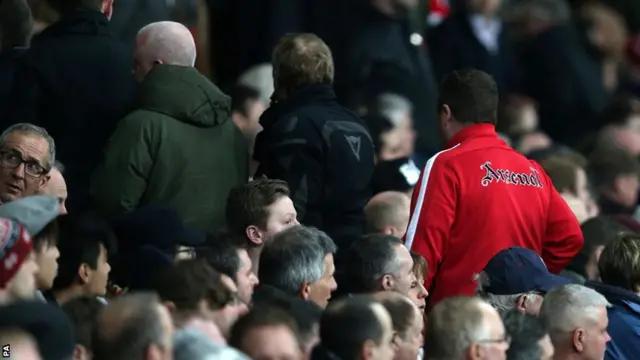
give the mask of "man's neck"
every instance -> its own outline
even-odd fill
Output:
[[[582,360],[582,356],[572,351],[569,351],[556,348],[555,351],[553,360]]]
[[[247,253],[252,262],[252,270],[257,277],[259,266],[259,262],[261,250],[261,247],[253,247],[247,249]]]
[[[56,303],[61,305],[74,298],[80,296],[85,295],[85,292],[82,286],[77,285],[73,285],[66,289],[58,290],[53,292],[53,298],[55,299]]]

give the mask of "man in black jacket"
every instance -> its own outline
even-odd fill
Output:
[[[260,122],[264,129],[256,139],[254,157],[260,164],[256,174],[287,181],[301,223],[319,228],[328,233],[339,246],[357,239],[362,233],[365,221],[363,208],[371,195],[370,180],[374,165],[374,154],[372,140],[361,119],[338,104],[332,87],[334,74],[334,69],[331,51],[321,39],[312,34],[291,34],[283,37],[276,46],[272,59],[275,89],[271,106],[262,116]]]
[[[100,159],[103,146],[118,120],[124,116],[135,92],[135,83],[132,75],[133,61],[133,51],[120,43],[111,33],[110,19],[113,7],[113,0],[48,0],[49,4],[62,15],[60,20],[48,27],[32,40],[31,47],[24,55],[14,77],[14,84],[8,107],[4,112],[3,125],[20,122],[29,122],[44,127],[56,140],[58,156],[67,164],[66,178],[69,186],[69,212],[84,210],[87,202],[90,173]]]

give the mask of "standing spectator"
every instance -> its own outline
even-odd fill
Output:
[[[249,174],[252,178],[259,164],[253,159],[253,152],[255,145],[255,140],[258,133],[263,130],[259,122],[259,118],[266,109],[266,103],[260,97],[259,91],[251,87],[242,84],[238,84],[230,90],[231,102],[231,118],[245,136],[249,148],[250,164]]]
[[[540,317],[549,325],[549,333],[554,346],[556,359],[566,359],[570,358],[583,360],[604,359],[605,350],[610,339],[607,329],[608,324],[607,309],[610,305],[606,298],[595,291],[581,285],[570,284],[553,290],[546,295],[545,300],[540,311]]]
[[[62,17],[34,38],[22,62],[21,70],[16,74],[10,109],[5,114],[5,123],[29,122],[45,127],[57,141],[59,156],[66,161],[67,169],[67,180],[71,194],[69,208],[73,210],[85,210],[88,202],[90,176],[101,156],[104,144],[115,127],[116,122],[124,115],[135,95],[135,85],[131,72],[133,61],[132,52],[111,35],[110,19],[113,12],[113,0],[46,0]]]
[[[430,266],[425,286],[429,290],[431,306],[445,298],[462,294],[472,295],[476,292],[473,278],[497,252],[511,246],[519,246],[535,250],[543,259],[552,273],[559,273],[581,248],[583,240],[579,225],[571,211],[540,166],[515,151],[499,138],[495,130],[498,99],[497,85],[491,76],[478,70],[468,69],[454,72],[447,76],[441,85],[440,98],[440,127],[448,143],[447,149],[437,154],[427,162],[412,199],[412,215],[405,241],[406,246],[424,256]]]
[[[155,294],[140,292],[142,293],[127,294],[118,298],[105,307],[98,317],[97,324],[92,336],[93,348],[93,360],[127,359],[145,360],[150,358],[172,360],[172,338],[174,331],[170,316],[166,308],[159,302],[159,298]]]
[[[62,163],[58,161],[56,161],[53,166],[48,175],[49,179],[47,183],[40,189],[39,194],[50,196],[56,198],[58,202],[60,215],[63,215],[67,213],[66,204],[68,193],[67,186],[63,175],[64,171],[64,167]]]
[[[609,360],[621,360],[635,358],[640,344],[640,298],[638,294],[640,269],[640,236],[628,233],[620,235],[604,248],[600,257],[599,264],[602,283],[594,282],[589,284],[611,303],[611,307],[607,309],[609,323],[607,329],[611,338],[605,353],[605,358]]]
[[[454,297],[445,300],[434,307],[427,320],[427,336],[425,340],[425,360],[457,359],[505,360],[510,340],[499,315],[489,304],[477,298],[465,297]],[[469,353],[476,356],[472,358]]]
[[[540,318],[533,315],[523,314],[516,310],[512,310],[503,315],[503,320],[505,328],[511,339],[509,349],[507,352],[507,360],[528,360],[532,359],[541,360],[553,360],[554,349],[549,336],[548,329]]]
[[[108,279],[111,268],[108,260],[116,251],[116,240],[112,229],[101,219],[86,214],[82,215],[67,215],[59,218],[58,222],[60,234],[59,248],[60,252],[58,275],[53,283],[52,291],[48,294],[48,300],[54,303],[63,304],[72,299],[79,296],[87,296],[102,297],[106,295]]]
[[[226,208],[226,217],[227,227],[233,236],[237,236],[246,240],[246,248],[252,263],[252,270],[257,275],[259,267],[260,254],[267,241],[276,234],[288,228],[299,224],[296,211],[286,182],[281,180],[258,178],[231,190],[227,199]]]
[[[30,299],[34,297],[37,289],[35,280],[35,276],[39,269],[32,253],[33,247],[33,243],[31,237],[25,227],[16,222],[4,218],[0,218],[0,229],[3,235],[0,248],[3,254],[0,260],[5,266],[0,267],[0,304],[5,305],[23,299]]]
[[[323,232],[314,228],[309,228],[298,225],[275,235],[273,240],[266,244],[260,256],[261,265],[259,269],[258,277],[263,284],[272,286],[291,296],[297,296],[314,302],[323,308],[326,307],[332,292],[336,290],[337,286],[334,276],[335,269],[334,260],[334,254],[337,249],[333,241]]]
[[[377,194],[367,204],[364,209],[367,221],[367,231],[370,233],[380,233],[394,236],[400,238],[404,237],[409,222],[410,202],[409,197],[402,193],[389,191]]]
[[[0,136],[0,203],[6,203],[23,197],[37,194],[50,178],[46,177],[54,163],[56,155],[56,146],[54,140],[43,128],[31,124],[21,123],[8,127]]]
[[[333,90],[334,66],[331,51],[321,39],[312,34],[294,34],[284,36],[275,47],[273,58],[275,88],[272,105],[262,116],[260,122],[264,129],[257,137],[253,158],[260,163],[256,176],[265,175],[269,178],[287,181],[301,223],[318,228],[328,233],[338,245],[349,243],[361,235],[365,224],[365,219],[362,209],[371,195],[370,180],[374,165],[373,146],[369,135],[361,119],[338,104]]]
[[[108,217],[118,216],[148,204],[162,203],[175,208],[188,226],[204,231],[211,231],[224,224],[224,202],[230,189],[248,180],[248,155],[242,134],[231,120],[229,112],[229,98],[193,67],[196,55],[193,37],[185,26],[172,22],[160,22],[148,25],[140,31],[135,52],[137,64],[134,70],[137,79],[142,82],[139,95],[135,103],[135,110],[120,121],[105,151],[105,159],[94,175],[92,186],[92,196],[97,208]]]

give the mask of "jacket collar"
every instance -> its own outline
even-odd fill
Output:
[[[585,285],[592,288],[597,291],[601,294],[611,303],[615,305],[624,305],[635,312],[640,313],[640,296],[630,291],[620,288],[592,281],[588,281]]]
[[[327,85],[310,85],[295,92],[287,98],[276,103],[272,103],[270,107],[263,113],[260,120],[260,124],[266,129],[278,120],[281,116],[301,107],[316,104],[324,104],[336,101],[336,96],[331,86]]]
[[[493,124],[475,124],[467,126],[451,138],[448,143],[447,148],[450,148],[469,139],[474,138],[487,137],[494,138],[498,137]]]

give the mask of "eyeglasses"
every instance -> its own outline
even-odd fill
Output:
[[[22,164],[26,165],[25,166],[25,173],[31,177],[38,178],[49,172],[49,169],[42,166],[35,160],[27,160],[23,159],[19,152],[13,150],[8,151],[0,151],[0,164],[4,167],[14,169],[18,167]]]
[[[499,339],[490,339],[482,340],[478,341],[478,343],[483,344],[504,344],[502,343],[509,345],[511,344],[511,338],[509,335],[505,335],[503,338]]]

